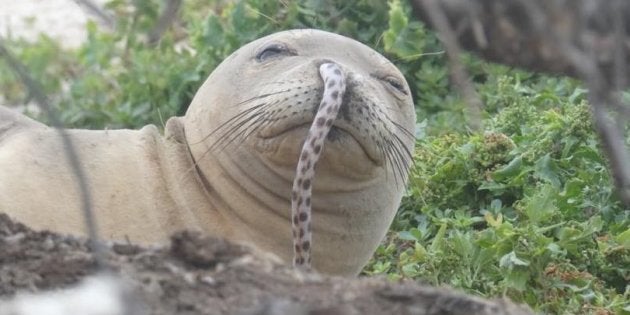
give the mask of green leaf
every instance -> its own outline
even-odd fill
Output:
[[[557,212],[556,201],[558,193],[556,189],[551,185],[543,185],[535,194],[527,199],[524,209],[524,212],[528,219],[534,224],[546,221]]]
[[[428,257],[428,255],[427,251],[423,245],[419,242],[416,242],[414,248],[414,258],[417,262],[422,263],[426,261]]]
[[[627,229],[627,230],[619,234],[614,237],[615,241],[617,242],[627,249],[630,249],[630,229]]]
[[[422,231],[416,228],[413,228],[407,231],[400,231],[398,235],[400,239],[414,241],[418,241],[422,240]]]
[[[412,60],[420,57],[424,44],[425,35],[421,25],[413,22],[409,23],[408,16],[404,10],[402,5],[399,0],[390,1],[389,18],[389,29],[383,33],[383,41],[385,51],[407,59]]]
[[[529,266],[531,262],[521,259],[519,259],[514,251],[511,252],[507,254],[506,254],[500,258],[499,265],[502,268],[512,268],[516,266]]]
[[[441,249],[443,247],[444,237],[446,233],[447,228],[447,224],[443,223],[445,224],[442,224],[435,237],[429,249],[432,253],[437,251]]]
[[[548,153],[542,157],[536,162],[534,172],[536,176],[550,183],[555,187],[561,187],[561,182],[560,182],[558,173],[559,169],[551,158],[549,153]]]
[[[493,174],[493,178],[496,180],[501,180],[519,174],[521,170],[523,165],[522,156],[519,155],[513,159],[505,166],[496,170]]]
[[[508,185],[491,181],[484,181],[480,186],[479,184],[478,190],[498,191],[502,191],[508,187]]]
[[[505,280],[507,286],[521,292],[525,291],[527,288],[527,282],[530,278],[530,274],[525,270],[518,268],[511,271],[507,273]]]
[[[581,199],[582,193],[583,188],[585,183],[581,179],[575,178],[567,180],[564,186],[564,190],[563,190],[560,195],[566,198],[567,203],[572,204],[577,203]]]

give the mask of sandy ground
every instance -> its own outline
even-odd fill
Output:
[[[59,40],[65,47],[77,47],[86,37],[85,24],[89,19],[94,19],[74,1],[70,0],[0,0],[0,36],[4,37],[19,38],[24,38],[28,40],[35,40],[40,33],[44,33],[53,38]],[[96,4],[103,5],[107,0],[93,0]]]

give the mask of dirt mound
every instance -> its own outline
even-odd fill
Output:
[[[144,248],[127,244],[107,244],[107,263],[109,268],[130,286],[141,305],[141,313],[156,314],[241,314],[245,315],[320,314],[532,314],[506,300],[486,300],[457,293],[450,290],[428,287],[409,281],[395,283],[379,278],[364,278],[352,279],[297,272],[267,254],[258,253],[247,247],[189,232],[184,232],[173,235],[170,247]],[[0,299],[8,299],[20,292],[37,292],[50,289],[70,287],[88,275],[96,273],[98,268],[86,240],[47,232],[35,232],[21,224],[11,221],[6,215],[0,214]]]

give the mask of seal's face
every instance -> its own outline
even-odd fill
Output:
[[[320,168],[325,164],[334,170],[334,175],[364,178],[378,175],[376,170],[383,167],[390,167],[390,175],[402,180],[405,175],[410,151],[413,145],[414,112],[412,100],[406,81],[397,68],[381,55],[360,43],[341,36],[319,31],[303,30],[282,32],[260,39],[241,48],[222,64],[213,74],[225,80],[230,89],[212,92],[227,95],[221,99],[230,99],[233,104],[223,104],[220,109],[212,112],[216,129],[214,147],[219,148],[235,144],[252,146],[266,160],[293,171],[299,155],[300,143],[304,141],[306,132],[313,120],[323,89],[317,67],[328,59],[342,66],[348,77],[348,91],[345,95],[343,105],[330,133]]]
[[[265,186],[272,195],[290,197],[290,184],[295,174],[295,169],[308,128],[312,123],[323,93],[323,82],[317,70],[322,63],[333,62],[340,66],[346,76],[346,90],[338,115],[327,138],[316,171],[313,191],[314,203],[314,262],[317,269],[318,232],[328,228],[318,224],[317,211],[343,217],[335,219],[355,221],[331,229],[356,229],[358,234],[372,233],[378,235],[367,242],[372,243],[382,237],[393,216],[400,200],[409,168],[414,140],[415,111],[408,86],[400,71],[385,58],[367,46],[343,36],[315,30],[297,30],[277,33],[257,40],[244,46],[227,58],[211,75],[197,94],[186,115],[186,135],[194,158],[199,165],[210,155],[226,168],[238,169],[240,183],[248,190],[246,181]],[[291,237],[288,204],[271,204],[287,222],[287,237]],[[380,221],[359,224],[366,218]],[[363,216],[359,221],[353,216]],[[291,241],[285,245],[291,249]]]

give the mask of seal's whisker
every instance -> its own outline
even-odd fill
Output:
[[[218,139],[218,141],[214,142],[209,148],[209,150],[213,151],[219,148],[219,150],[224,150],[225,146],[233,141],[237,138],[239,134],[239,130],[243,128],[247,128],[254,122],[264,116],[267,112],[263,109],[259,109],[261,110],[256,111],[250,115],[240,120],[236,121],[232,124],[221,135]]]
[[[272,103],[262,103],[251,108],[236,115],[216,129],[211,132],[222,131],[217,141],[211,144],[208,148],[195,163],[196,164],[200,162],[211,152],[221,151],[238,139],[243,139],[248,137],[254,130],[258,130],[260,126],[266,122],[265,120],[274,116],[268,113],[270,107],[277,105],[280,102],[276,101]],[[242,136],[246,133],[245,137]]]
[[[259,129],[259,126],[271,115],[266,112],[263,112],[255,117],[251,117],[248,121],[245,121],[234,129],[228,137],[223,137],[219,142],[221,143],[217,146],[219,151],[223,150],[228,146],[234,143],[238,139],[242,140],[247,139],[248,135],[255,130]],[[244,136],[242,135],[247,134]]]
[[[202,143],[217,132],[221,130],[226,126],[241,118],[241,117],[246,115],[258,109],[259,109],[265,105],[266,104],[262,103],[239,113],[214,129],[205,136],[200,140],[195,142],[189,143],[187,144],[192,145],[194,145]]]
[[[216,147],[228,137],[229,137],[231,131],[236,130],[238,130],[233,127],[228,130],[226,130],[223,132],[221,137],[219,137],[219,141],[216,142],[211,144],[201,155],[196,162],[195,160],[194,162],[195,166],[196,165],[204,159],[208,154],[216,149]],[[262,109],[258,108],[258,110],[254,111],[249,117],[253,116],[254,117],[261,114],[262,113],[264,113]],[[252,118],[247,118],[243,121],[247,122]],[[225,124],[221,126],[226,128]],[[228,135],[227,137],[224,135]]]
[[[219,150],[223,150],[225,143],[229,143],[235,138],[238,131],[245,126],[252,123],[251,122],[258,117],[259,117],[265,113],[262,109],[253,113],[233,123],[226,127],[213,143],[209,146],[209,150],[213,151],[219,148]]]
[[[229,119],[210,132],[200,140],[196,142],[190,143],[188,145],[193,145],[198,144],[203,142],[211,136],[231,123],[243,116],[259,108],[264,107],[267,103],[262,103],[239,113]],[[256,96],[240,102],[234,105],[234,107],[243,105],[248,103],[254,101],[284,93],[289,92],[291,89],[287,89],[283,90],[270,93],[261,94]]]
[[[286,111],[286,108],[283,108],[283,109],[271,114],[267,115],[264,116],[263,121],[259,123],[254,126],[250,127],[248,132],[242,136],[243,139],[247,139],[254,131],[259,130],[263,130],[269,125],[276,122],[277,120],[277,116],[278,116]]]
[[[403,180],[401,177],[399,180],[399,178],[401,171],[401,167],[399,157],[396,151],[396,150],[395,146],[391,140],[392,139],[386,139],[387,147],[389,154],[389,160],[392,166],[392,170],[397,186],[399,183],[400,185]]]
[[[399,137],[395,133],[390,133],[391,138],[390,139],[392,147],[396,154],[397,160],[398,158],[399,164],[398,162],[399,167],[398,172],[399,170],[400,175],[404,177],[404,175],[409,166],[409,159],[410,153],[406,147],[401,141]]]
[[[273,118],[284,111],[286,109],[278,109],[277,112],[274,108],[281,102],[277,100],[272,103],[266,104],[265,108],[259,111],[255,114],[249,116],[242,121],[237,123],[233,126],[225,133],[227,137],[222,136],[218,142],[216,143],[219,150],[223,150],[227,146],[233,143],[237,139],[246,139],[255,130],[259,130],[268,124],[273,122]]]
[[[386,115],[386,118],[397,128],[401,131],[408,137],[415,140],[415,136],[412,132],[408,130],[404,127],[390,118]]]
[[[269,125],[276,123],[278,119],[287,118],[286,112],[289,110],[290,106],[283,106],[287,104],[282,102],[283,100],[278,99],[274,102],[269,104],[268,103],[265,109],[266,113],[262,116],[257,119],[252,123],[241,129],[230,141],[226,141],[225,146],[229,145],[239,138],[243,139],[247,139],[254,131],[259,130],[263,130]]]
[[[404,142],[395,132],[389,131],[388,145],[390,146],[392,151],[393,151],[397,161],[397,170],[404,183],[405,180],[405,175],[410,166],[412,158],[412,154],[410,149],[406,146]]]
[[[401,153],[404,153],[405,161],[411,161],[413,157],[413,155],[412,150],[405,145],[404,142],[396,133],[390,132],[390,134],[396,141],[399,145],[399,146],[403,148],[405,150]]]
[[[385,161],[386,168],[392,169],[391,170],[392,174],[394,174],[394,180],[397,181],[396,178],[395,170],[391,157],[391,152],[388,146],[386,141],[384,139],[382,147],[381,148]],[[386,178],[389,179],[389,174],[386,170]]]
[[[273,96],[284,93],[289,92],[290,92],[290,89],[286,89],[284,90],[276,91],[271,93],[267,93],[258,95],[249,99],[243,101],[234,105],[234,106],[238,106],[243,105],[252,101],[271,96]]]
[[[394,154],[392,148],[391,149],[391,144],[389,139],[383,136],[382,141],[383,146],[383,150],[385,153],[385,161],[386,165],[390,168],[392,173],[394,177],[395,182],[398,182],[396,168],[394,159],[393,154]]]

